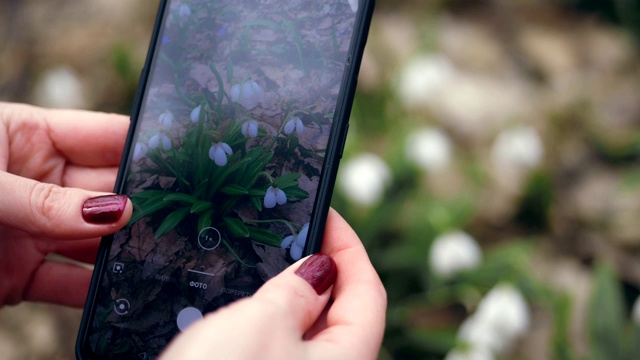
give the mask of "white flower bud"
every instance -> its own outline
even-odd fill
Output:
[[[349,4],[351,9],[354,13],[357,12],[359,3],[358,4],[358,0],[348,0]]]
[[[231,148],[228,144],[220,142],[222,143],[214,143],[210,148],[208,154],[209,158],[214,161],[215,164],[219,166],[225,166],[228,161],[228,156],[231,156],[233,153]]]
[[[252,119],[247,121],[243,123],[242,130],[241,129],[242,133],[245,137],[250,137],[255,138],[258,134],[258,125],[257,121]]]
[[[461,271],[472,269],[480,264],[482,257],[482,253],[480,248],[474,239],[466,233],[461,231],[457,231],[440,235],[436,238],[431,246],[429,257],[430,266],[434,273],[442,277],[449,277]]]
[[[133,161],[138,161],[143,158],[146,154],[148,150],[147,146],[143,143],[137,142],[134,148]]]
[[[304,125],[300,119],[299,117],[293,117],[286,123],[284,129],[284,133],[288,135],[292,133],[295,130],[298,135],[302,133],[304,129]]]
[[[285,204],[287,201],[286,195],[283,190],[270,186],[267,190],[265,195],[263,204],[265,208],[275,208],[276,204],[281,205]]]
[[[190,114],[190,118],[191,122],[196,123],[200,122],[199,121],[202,105],[199,105],[193,109]]]
[[[166,128],[171,128],[174,118],[173,114],[169,111],[167,110],[160,115],[158,121]]]
[[[184,4],[180,6],[179,11],[179,16],[182,18],[189,17],[191,14],[191,10],[189,6],[185,4]]]

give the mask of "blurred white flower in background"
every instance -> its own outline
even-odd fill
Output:
[[[499,133],[492,146],[491,153],[492,160],[495,165],[502,167],[510,167],[527,169],[536,167],[542,162],[544,154],[544,149],[542,141],[537,131],[533,127],[527,126],[520,126],[507,129]]]
[[[448,166],[451,160],[452,145],[449,137],[444,130],[438,128],[426,127],[416,131],[409,136],[406,143],[406,153],[408,158],[426,171],[435,172],[442,170]]]
[[[444,360],[494,360],[495,358],[492,352],[486,349],[478,348],[471,348],[467,349],[456,349],[452,351],[447,354]]]
[[[304,129],[304,125],[299,117],[294,117],[287,121],[287,122],[284,127],[284,133],[288,135],[292,133],[293,133],[294,129],[298,135],[302,133]]]
[[[398,92],[400,99],[407,107],[411,108],[422,107],[441,91],[444,86],[454,77],[455,69],[449,60],[445,57],[441,55],[423,55],[415,58],[410,62],[401,70],[398,81]]]
[[[82,83],[74,71],[67,67],[62,66],[50,70],[43,75],[35,85],[33,97],[35,105],[46,107],[61,108],[84,108],[88,107],[87,101]]]
[[[431,246],[429,257],[429,261],[431,268],[438,276],[445,277],[449,277],[461,271],[472,269],[478,266],[482,259],[482,252],[476,241],[468,234],[462,231],[455,231],[440,235],[436,238]]]
[[[368,153],[364,153],[346,161],[340,168],[338,179],[338,186],[348,199],[359,205],[366,206],[372,205],[380,200],[386,187],[391,180],[391,172],[388,166],[381,158],[376,155]]]
[[[523,296],[515,286],[508,284],[498,284],[482,299],[475,313],[465,320],[461,326],[458,335],[460,340],[472,349],[482,349],[492,352],[495,356],[510,348],[518,337],[522,336],[528,330],[530,323],[530,314],[528,306]]]
[[[640,297],[638,297],[634,303],[632,310],[631,317],[632,320],[636,325],[640,325]]]

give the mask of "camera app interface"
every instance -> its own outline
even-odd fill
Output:
[[[99,288],[88,340],[93,353],[99,356],[142,359],[156,357],[172,337],[208,312],[235,300],[251,295],[265,281],[302,256],[305,247],[309,223],[344,73],[358,6],[356,0],[309,1],[305,0],[175,0],[167,4],[126,167],[124,191],[134,202],[134,213],[129,226],[115,234]]]

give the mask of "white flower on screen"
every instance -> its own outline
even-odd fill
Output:
[[[191,122],[196,123],[198,123],[200,118],[201,111],[202,105],[199,105],[193,109],[190,114],[190,118]]]
[[[354,13],[357,12],[358,8],[358,1],[360,0],[348,0],[349,4],[351,8],[351,9]]]
[[[236,84],[231,87],[229,96],[230,96],[231,101],[238,103],[249,110],[253,109],[258,105],[261,100],[263,95],[263,91],[261,87],[253,80],[250,79],[241,84]]]
[[[640,325],[640,296],[639,296],[634,303],[632,310],[631,317],[632,321],[637,325]]]
[[[408,158],[421,168],[427,171],[434,172],[442,170],[448,166],[451,160],[452,146],[450,138],[442,129],[430,127],[425,127],[414,132],[408,137],[406,145],[406,153]]]
[[[143,158],[146,154],[148,150],[148,149],[147,145],[143,144],[144,143],[137,142],[134,148],[133,159],[133,161],[138,161]]]
[[[210,148],[208,154],[210,159],[214,161],[216,165],[221,166],[225,166],[228,160],[228,156],[232,156],[233,152],[230,146],[223,142],[218,143],[214,143]]]
[[[517,288],[509,284],[498,284],[482,299],[475,313],[465,320],[459,330],[459,339],[473,348],[484,348],[498,354],[508,349],[518,337],[522,336],[529,328],[530,320],[529,308],[523,296]]]
[[[241,133],[246,137],[251,137],[253,138],[257,136],[259,127],[257,121],[252,119],[251,120],[245,121],[242,126]]]
[[[167,110],[161,114],[158,119],[159,122],[166,128],[171,128],[174,117],[172,113],[168,110]]]
[[[388,166],[381,158],[376,155],[368,153],[364,153],[346,161],[340,169],[338,176],[338,186],[347,198],[356,203],[363,206],[369,206],[379,201],[391,180],[391,172]]]
[[[149,148],[154,149],[158,148],[162,143],[162,148],[167,151],[171,149],[171,141],[167,135],[160,133],[151,137],[149,141]]]
[[[492,352],[486,349],[480,348],[470,347],[472,348],[460,349],[454,349],[447,354],[444,360],[494,360],[495,358]]]
[[[185,4],[182,4],[179,9],[179,16],[182,18],[189,17],[191,14],[191,10],[189,6]]]
[[[299,117],[294,117],[287,121],[287,122],[284,127],[284,133],[288,135],[292,133],[293,133],[294,129],[298,135],[302,133],[304,129],[304,125]]]
[[[415,58],[404,67],[399,74],[397,90],[401,101],[409,108],[423,107],[428,102],[443,89],[445,85],[451,81],[455,73],[454,67],[448,59],[441,55],[423,55]]]
[[[472,269],[478,266],[482,259],[482,252],[476,241],[468,234],[462,231],[456,231],[439,235],[432,244],[429,255],[429,261],[431,268],[437,276],[445,277],[449,277],[461,271]]]
[[[290,253],[291,257],[295,260],[299,260],[302,256],[308,235],[308,231],[309,223],[306,223],[301,229],[299,233],[290,235],[284,238],[280,247],[284,249],[290,247]]]
[[[533,127],[527,126],[521,126],[501,131],[492,146],[491,153],[493,164],[511,167],[524,168],[534,168],[542,162],[544,154],[544,149],[542,141],[538,133]]]
[[[275,208],[276,204],[281,205],[285,204],[287,201],[286,195],[283,190],[276,187],[270,186],[267,190],[265,195],[263,204],[265,208]]]

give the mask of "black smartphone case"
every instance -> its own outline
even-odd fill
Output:
[[[339,164],[346,139],[349,126],[348,122],[358,81],[358,75],[375,5],[375,0],[360,0],[359,5],[362,9],[355,21],[353,38],[346,63],[340,91],[341,96],[338,100],[336,107],[334,120],[330,133],[325,161],[322,170],[310,222],[306,247],[303,256],[309,255],[320,251],[324,232],[324,227],[327,217]],[[142,70],[131,114],[131,122],[114,189],[114,193],[122,193],[125,183],[124,177],[126,162],[133,148],[133,136],[142,105],[141,101],[151,74],[150,67],[156,51],[165,10],[167,11],[168,0],[161,0],[159,6],[145,64]],[[94,316],[97,289],[104,274],[106,262],[113,239],[113,235],[104,237],[101,241],[90,286],[79,329],[76,345],[76,359],[100,359],[90,354],[90,349],[87,342],[91,320]]]

